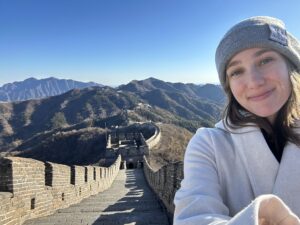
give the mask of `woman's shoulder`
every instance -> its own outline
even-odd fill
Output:
[[[225,129],[218,127],[200,127],[202,128],[198,128],[193,138],[198,139],[206,139],[212,141],[212,139],[217,138],[229,138],[230,136],[230,132],[229,132]]]
[[[202,152],[205,151],[215,151],[215,148],[219,148],[226,143],[231,143],[231,136],[229,131],[227,130],[220,124],[217,126],[218,122],[215,127],[204,127],[198,128],[196,132],[191,139],[187,147],[187,150],[192,151]]]
[[[211,138],[219,138],[223,137],[225,138],[229,138],[232,136],[231,135],[247,133],[255,131],[258,131],[259,129],[256,125],[252,124],[248,124],[244,126],[234,128],[230,126],[230,122],[229,124],[224,121],[226,120],[220,120],[220,121],[216,123],[214,127],[202,127],[197,130],[195,136],[197,137],[208,136]]]
[[[249,124],[249,125],[234,129],[230,127],[222,120],[215,124],[215,126],[210,128],[206,127],[202,127],[197,130],[195,134],[190,141],[187,149],[191,151],[204,152],[210,152],[215,154],[221,151],[222,152],[233,151],[234,147],[233,138],[239,138],[252,132],[260,132],[260,129],[256,126]]]

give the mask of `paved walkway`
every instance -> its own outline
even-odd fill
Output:
[[[169,225],[168,220],[166,215],[163,211],[154,194],[148,186],[143,173],[143,169],[137,169],[133,170],[121,170],[110,188],[103,192],[88,198],[77,204],[73,205],[68,208],[59,210],[54,214],[49,216],[26,221],[23,225],[122,225],[126,224],[135,225]]]

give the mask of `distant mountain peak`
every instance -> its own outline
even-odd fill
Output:
[[[144,80],[145,81],[158,81],[165,82],[163,81],[153,77],[150,77]]]
[[[26,79],[23,81],[28,81],[39,80],[33,77],[30,77]]]
[[[166,82],[153,77],[148,78],[143,80],[134,80],[125,85],[120,85],[117,90],[130,91],[128,92],[140,93],[152,91],[156,90],[162,90],[163,92],[178,93],[182,93],[188,96],[193,98],[198,97],[211,100],[214,102],[221,103],[223,104],[225,100],[225,96],[223,91],[220,85],[210,84],[198,85],[191,83],[186,84],[179,82],[176,83]]]
[[[50,77],[41,79],[37,79],[33,77],[30,77],[22,81],[19,81],[11,83],[4,84],[0,89],[0,101],[4,102],[21,101],[31,99],[36,99],[48,97],[62,94],[70,90],[75,88],[79,88],[79,89],[88,87],[93,86],[103,86],[103,85],[92,82],[87,83],[85,82],[76,81],[71,79],[59,79],[54,77]]]

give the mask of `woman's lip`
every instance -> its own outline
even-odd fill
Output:
[[[263,100],[271,95],[274,90],[275,89],[272,89],[270,90],[258,95],[248,97],[248,99],[254,101],[258,101]]]

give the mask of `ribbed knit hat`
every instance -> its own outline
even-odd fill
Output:
[[[226,67],[231,58],[240,51],[250,48],[265,48],[275,50],[288,58],[296,67],[300,73],[300,42],[292,35],[286,31],[285,25],[280,19],[264,16],[258,16],[249,18],[240,22],[234,26],[224,35],[217,48],[215,58],[216,65],[221,85],[225,88],[226,74]]]

